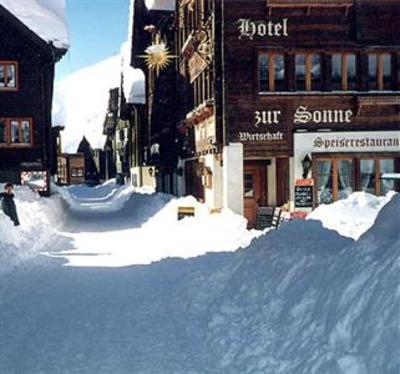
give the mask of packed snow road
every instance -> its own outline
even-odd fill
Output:
[[[105,185],[94,189],[78,188],[62,189],[53,199],[41,199],[22,189],[17,191],[22,227],[16,229],[0,214],[0,373],[15,374],[109,374],[215,374],[398,374],[400,370],[400,284],[399,223],[400,196],[379,198],[364,194],[355,194],[347,200],[316,211],[313,217],[341,234],[324,228],[319,221],[293,222],[251,241],[262,233],[246,231],[244,219],[229,212],[213,216],[190,198],[177,200],[165,195],[132,194],[130,188]],[[195,204],[197,217],[179,221],[175,220],[177,205]],[[211,251],[222,252],[191,258]],[[245,250],[233,252],[242,246]]]

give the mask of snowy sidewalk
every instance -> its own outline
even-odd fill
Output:
[[[208,252],[230,252],[249,245],[252,239],[259,236],[261,232],[247,230],[245,219],[228,211],[224,211],[220,214],[210,214],[207,208],[191,197],[176,199],[169,195],[161,194],[135,193],[131,187],[119,187],[110,184],[92,188],[80,186],[59,190],[64,202],[65,217],[59,231],[62,236],[71,239],[71,247],[48,251],[50,256],[65,258],[71,266],[89,266],[116,267],[140,264],[146,264],[170,257],[188,258],[202,255]],[[177,218],[178,206],[193,206],[197,216],[180,221]]]

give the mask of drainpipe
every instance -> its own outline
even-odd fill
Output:
[[[50,179],[51,175],[49,162],[47,155],[47,141],[51,142],[52,138],[52,132],[51,134],[52,124],[52,116],[51,112],[52,106],[52,100],[50,106],[50,118],[47,117],[46,104],[46,98],[45,75],[46,71],[49,67],[53,66],[53,85],[54,83],[54,68],[56,60],[55,54],[52,49],[51,56],[51,60],[48,64],[44,65],[41,71],[41,94],[42,110],[45,117],[45,122],[50,119],[50,132],[47,139],[46,134],[46,126],[42,126],[43,150],[43,160],[42,162],[45,167],[48,174],[47,183],[47,194],[45,195],[50,195]],[[53,98],[54,86],[51,91],[51,101]]]

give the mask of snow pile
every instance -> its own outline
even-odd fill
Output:
[[[78,145],[84,135],[87,138],[93,148],[103,148],[105,140],[103,133],[103,125],[108,106],[109,94],[110,89],[120,86],[121,57],[118,55],[107,59],[93,66],[85,68],[68,76],[55,84],[55,89],[53,105],[53,125],[64,125],[65,129],[62,134],[63,140],[63,150],[67,152],[76,152]]]
[[[343,236],[349,237],[356,240],[373,225],[377,215],[384,205],[388,203],[395,193],[390,191],[386,196],[378,197],[374,195],[363,192],[355,192],[346,199],[340,200],[332,204],[326,205],[321,205],[306,218],[321,221],[324,227],[336,231]]]
[[[400,294],[399,290],[400,258],[400,195],[396,195],[381,211],[374,226],[356,242],[323,228],[320,222],[314,220],[290,222],[280,229],[253,242],[249,248],[237,255],[238,259],[206,279],[198,278],[192,281],[184,298],[190,298],[190,320],[208,319],[206,323],[197,327],[204,331],[206,344],[210,346],[209,355],[217,361],[217,374],[248,373],[300,374],[319,373],[342,374],[392,374],[400,372],[399,344],[400,340]]]
[[[32,266],[19,267],[9,276],[0,276],[0,372],[9,374],[71,372],[86,374],[98,373],[253,374],[398,374],[400,367],[399,345],[400,275],[400,194],[396,195],[383,207],[371,228],[356,241],[324,228],[318,220],[295,220],[252,241],[246,249],[232,253],[215,253],[187,260],[169,259],[147,266],[136,266],[114,269],[105,267],[128,264],[158,253],[164,256],[170,250],[192,250],[197,243],[221,250],[224,245],[219,239],[245,238],[244,219],[227,212],[211,215],[191,198],[175,199],[167,195],[133,193],[120,211],[98,214],[92,210],[73,210],[67,205],[61,235],[70,240],[49,240],[42,249],[58,258],[39,256]],[[111,182],[96,189],[71,188],[69,204],[109,197],[113,190],[121,190]],[[195,206],[197,217],[176,221],[176,207],[182,204]],[[43,211],[48,203],[18,189],[21,209],[25,199],[41,206]],[[36,219],[39,212],[29,219],[38,226],[35,241],[41,238],[42,224]],[[103,268],[62,266],[64,255],[72,264],[93,266],[97,264]],[[204,237],[214,237],[216,242],[206,243]],[[376,214],[371,210],[363,214]]]
[[[146,100],[145,95],[145,77],[144,73],[141,69],[137,69],[133,68],[130,64],[131,60],[131,51],[129,42],[125,42],[121,48],[121,54],[122,58],[121,60],[122,66],[123,84],[123,88],[127,103],[136,104],[145,104]]]
[[[83,186],[64,188],[60,189],[60,194],[68,205],[70,213],[62,233],[73,238],[70,247],[58,252],[51,252],[52,256],[67,258],[69,265],[80,266],[94,266],[117,267],[139,264],[146,264],[170,257],[191,258],[210,252],[234,251],[241,247],[246,247],[253,239],[262,233],[257,231],[248,231],[246,227],[247,223],[244,218],[226,210],[218,214],[211,214],[206,206],[197,202],[193,197],[177,198],[164,194],[134,193],[133,188],[128,186],[118,187],[112,184],[106,184],[93,189]],[[178,207],[194,207],[196,216],[178,221]]]
[[[133,187],[125,186],[118,188],[115,184],[115,180],[113,182],[94,187],[89,187],[85,185],[78,185],[65,188],[55,187],[58,192],[68,204],[71,210],[75,212],[81,212],[83,213],[94,212],[98,214],[103,213],[108,213],[120,211],[131,196],[133,192]]]
[[[65,0],[0,0],[0,5],[3,6],[23,23],[32,31],[45,41],[51,43],[56,47],[62,49],[68,49],[69,45],[69,38],[65,14]]]
[[[36,256],[44,248],[46,248],[49,242],[54,239],[55,231],[55,227],[59,221],[60,203],[57,198],[47,199],[41,197],[27,188],[17,186],[15,189],[15,200],[21,225],[18,227],[14,227],[10,219],[0,212],[0,273],[8,271],[15,265],[24,260]],[[3,190],[3,186],[0,184],[0,189]]]

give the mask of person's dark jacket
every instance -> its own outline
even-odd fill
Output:
[[[0,193],[1,208],[5,215],[7,215],[13,222],[15,226],[19,226],[20,224],[18,217],[17,212],[16,206],[14,200],[14,194],[2,193]]]

